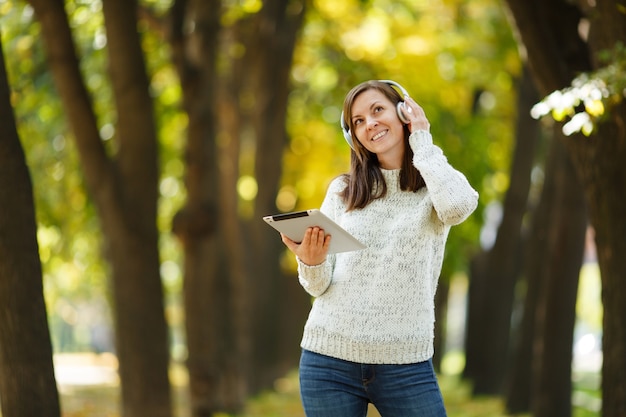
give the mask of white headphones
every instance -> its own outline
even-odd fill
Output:
[[[343,110],[341,114],[340,123],[341,127],[344,138],[351,148],[354,149],[353,141],[351,132],[348,125],[345,120]],[[398,117],[404,124],[408,124],[410,119],[404,114],[406,105],[404,101],[400,100],[397,104],[396,108]],[[400,84],[391,80],[377,80],[380,82],[385,83],[393,87],[397,88],[403,97],[409,96],[407,90],[403,88]]]

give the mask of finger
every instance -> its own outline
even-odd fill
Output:
[[[411,106],[418,107],[419,107],[419,104],[411,97],[407,97],[405,101],[406,102],[408,102]]]
[[[407,105],[410,106],[411,111],[409,115],[410,122],[408,126],[412,133],[414,130],[421,129],[427,130],[430,128],[430,124],[426,116],[424,109],[411,98],[407,98]]]
[[[325,231],[322,229],[318,229],[317,231],[316,242],[318,246],[323,246],[325,241]]]
[[[288,249],[292,251],[292,252],[296,250],[299,245],[295,242],[282,233],[280,233],[282,242],[286,245]]]
[[[313,237],[313,228],[307,228],[304,235],[301,243],[307,246],[311,244]]]
[[[413,114],[419,117],[425,117],[425,111],[414,99],[410,98],[408,100],[408,104],[409,104]]]
[[[330,245],[331,241],[331,235],[326,235],[324,239],[323,249],[325,253],[328,249]]]
[[[303,240],[303,244],[308,247],[313,247],[317,245],[318,234],[316,230],[316,228],[312,227],[306,230],[304,239]]]

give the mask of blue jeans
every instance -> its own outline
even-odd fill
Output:
[[[445,417],[446,413],[441,394],[431,361],[404,365],[373,365],[354,363],[303,350],[300,362],[300,389],[303,406],[307,417],[363,417],[367,415],[368,403],[372,403],[383,417]]]

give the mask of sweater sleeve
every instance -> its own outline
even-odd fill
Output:
[[[322,264],[310,266],[304,263],[296,257],[298,265],[298,277],[301,285],[312,297],[317,297],[323,294],[330,286],[336,254],[328,254],[326,259]],[[341,178],[337,178],[330,184],[325,198],[320,209],[324,214],[333,220],[337,221],[338,212],[342,209],[340,208],[341,202],[338,194],[346,184]]]
[[[328,259],[334,255],[328,255],[326,260],[322,264],[311,266],[304,263],[297,257],[298,269],[298,276],[299,282],[306,292],[315,297],[322,295],[327,289],[330,286],[332,273],[332,262]]]
[[[464,175],[451,166],[440,148],[433,144],[431,133],[425,130],[416,130],[409,138],[409,143],[414,153],[413,164],[420,172],[425,182],[435,210],[439,218],[444,224],[451,225],[461,224],[476,208],[478,201],[478,194],[471,186]]]

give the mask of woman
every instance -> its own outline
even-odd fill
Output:
[[[394,81],[368,81],[354,87],[346,96],[341,124],[346,139],[352,148],[350,173],[336,178],[330,185],[320,210],[368,246],[365,250],[333,254],[327,254],[331,237],[318,227],[309,228],[299,244],[282,235],[282,240],[297,257],[300,283],[315,300],[304,330],[300,368],[301,397],[307,417],[358,417],[366,415],[369,402],[373,403],[383,417],[437,417],[447,415],[432,366],[434,323],[434,298],[443,259],[445,244],[450,227],[465,220],[476,209],[478,195],[462,174],[449,165],[440,148],[433,144],[428,121],[422,108]],[[403,98],[394,87],[403,92]]]

